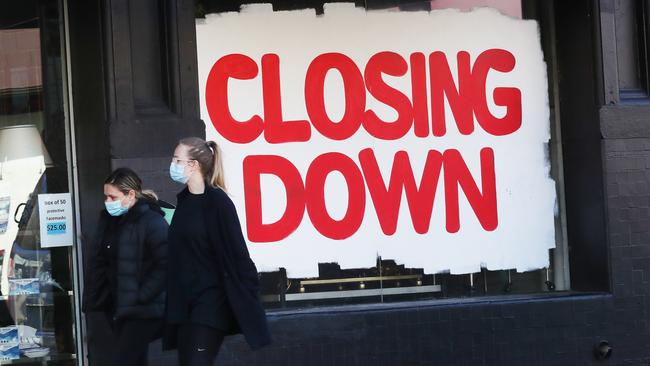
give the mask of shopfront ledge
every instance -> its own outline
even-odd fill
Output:
[[[328,315],[362,313],[408,310],[418,310],[438,308],[496,305],[520,304],[527,303],[603,300],[612,299],[614,295],[604,292],[584,292],[564,291],[533,294],[489,296],[464,298],[421,300],[387,303],[319,306],[311,308],[271,309],[267,311],[267,317],[271,320],[279,320],[283,318],[316,315]]]
[[[635,101],[621,102],[621,104],[604,106],[600,108],[599,112],[601,132],[604,139],[646,138],[650,137],[650,124],[648,124],[648,116],[650,113],[650,99],[640,99]]]

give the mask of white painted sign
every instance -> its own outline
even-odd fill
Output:
[[[38,198],[39,208],[41,247],[43,248],[67,246],[72,246],[73,242],[73,230],[71,197],[70,193],[63,193],[59,194],[39,194]]]
[[[366,11],[349,4],[328,4],[322,17],[311,11],[273,12],[270,5],[249,6],[238,13],[211,15],[197,24],[198,57],[202,120],[206,121],[207,138],[216,140],[223,148],[229,193],[236,204],[253,259],[262,271],[286,267],[289,276],[316,276],[318,262],[338,262],[343,268],[374,267],[377,255],[430,272],[470,273],[481,268],[531,270],[548,266],[550,248],[554,247],[555,184],[551,178],[547,147],[550,137],[546,71],[536,22],[507,17],[494,10],[411,12]]]

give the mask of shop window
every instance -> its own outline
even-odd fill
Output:
[[[318,263],[318,274],[314,277],[304,278],[288,276],[285,269],[260,274],[262,297],[268,309],[363,303],[372,303],[503,295],[544,293],[570,290],[565,217],[563,199],[562,155],[559,122],[555,104],[557,94],[554,53],[552,49],[554,42],[550,37],[549,24],[541,24],[545,61],[548,66],[549,84],[551,139],[548,149],[551,162],[551,175],[557,184],[558,210],[555,223],[556,233],[556,248],[549,250],[549,267],[525,272],[513,270],[488,270],[484,268],[474,273],[458,275],[447,272],[437,273],[428,273],[421,268],[410,268],[392,258],[380,257],[368,259],[375,264],[366,268],[343,268],[337,263]],[[443,2],[384,1],[355,2],[357,7],[364,7],[369,10],[388,9],[395,11],[415,11],[440,9]],[[231,2],[204,0],[196,3],[196,15],[201,18],[206,14],[238,10],[242,2]],[[287,10],[314,8],[317,13],[322,13],[323,2],[313,1],[289,1],[271,1],[274,10]],[[501,11],[511,16],[535,18],[534,12],[524,12],[519,1],[502,1]],[[477,7],[487,5],[482,1],[475,1]]]
[[[623,1],[617,0],[615,6],[616,50],[618,65],[618,79],[621,99],[629,101],[640,101],[650,97],[650,87],[649,66],[650,56],[650,3],[646,0]]]
[[[75,295],[73,282],[73,231],[71,203],[68,198],[70,190],[66,118],[63,25],[62,3],[55,1],[37,1],[28,0],[18,2],[2,1],[0,16],[0,272],[0,364],[76,365],[76,338]],[[53,215],[44,208],[49,194],[59,194],[58,203],[66,202],[68,211]],[[63,243],[50,242],[51,237],[70,238]],[[50,220],[42,231],[41,219]]]

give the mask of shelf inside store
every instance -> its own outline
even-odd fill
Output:
[[[71,296],[74,294],[73,291],[60,291],[56,292],[43,292],[36,294],[27,294],[5,295],[1,295],[0,297],[0,301],[4,301],[9,299],[13,297],[14,298],[18,296],[24,296],[30,298],[42,297],[51,296]]]
[[[0,359],[0,365],[31,365],[29,364],[37,365],[52,362],[67,361],[76,360],[76,354],[63,354],[59,355],[50,355],[43,357],[27,358],[29,357],[22,357],[19,359],[8,360],[4,360]]]

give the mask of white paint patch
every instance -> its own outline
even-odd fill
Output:
[[[248,6],[240,13],[209,15],[205,21],[197,22],[198,60],[202,118],[206,123],[207,137],[218,142],[223,148],[228,189],[237,207],[245,231],[246,221],[242,162],[248,155],[277,155],[292,161],[304,180],[309,165],[316,157],[326,152],[341,152],[359,164],[358,154],[362,149],[373,148],[385,182],[390,175],[394,153],[401,150],[407,151],[418,183],[429,150],[459,149],[479,188],[481,179],[479,151],[486,146],[494,150],[498,215],[498,227],[492,231],[483,229],[461,189],[460,194],[460,231],[450,234],[445,228],[445,195],[441,172],[428,233],[415,233],[405,195],[402,199],[396,233],[388,237],[382,232],[368,188],[362,225],[354,234],[343,240],[330,240],[315,229],[306,211],[298,228],[281,242],[249,243],[250,254],[262,272],[284,267],[291,277],[316,276],[318,262],[337,262],[344,268],[373,267],[378,254],[408,266],[424,268],[427,273],[446,271],[457,274],[475,272],[484,267],[493,270],[504,269],[531,270],[549,266],[549,249],[555,247],[554,208],[556,199],[555,184],[549,176],[549,162],[545,154],[546,144],[550,140],[546,69],[540,45],[537,24],[533,21],[515,19],[484,8],[468,12],[449,10],[404,13],[376,11],[367,12],[350,4],[326,5],[324,15],[317,17],[313,11],[272,12],[269,5]],[[369,58],[378,52],[389,51],[398,53],[408,62],[411,53],[441,51],[446,54],[455,78],[457,74],[456,56],[459,51],[468,51],[473,63],[483,51],[495,48],[507,50],[516,57],[516,66],[509,72],[491,71],[487,79],[487,102],[492,115],[503,116],[507,111],[491,99],[495,87],[516,87],[522,93],[522,125],[515,133],[494,137],[476,124],[474,133],[462,136],[457,130],[451,109],[446,106],[447,134],[441,137],[416,137],[412,129],[402,138],[392,141],[378,140],[361,128],[349,139],[337,141],[325,137],[312,127],[310,141],[270,144],[261,136],[247,144],[231,143],[216,131],[208,114],[205,91],[209,72],[217,60],[228,54],[243,54],[253,59],[260,68],[263,54],[272,53],[279,55],[283,116],[285,120],[309,119],[305,105],[305,75],[310,62],[321,53],[336,52],[345,54],[354,61],[362,73]],[[230,79],[228,97],[234,119],[245,120],[254,115],[264,116],[261,75],[251,80]],[[280,180],[263,176],[261,182],[263,223],[273,223],[282,216],[287,199]],[[332,174],[327,179],[325,195],[328,210],[333,218],[341,219],[347,207],[347,187],[340,175]],[[330,118],[337,119],[343,115],[344,102],[340,77],[332,70],[325,86],[325,101]],[[393,120],[397,112],[367,94],[366,109],[373,109],[382,119]],[[386,82],[412,99],[410,71],[403,77],[383,77]]]

